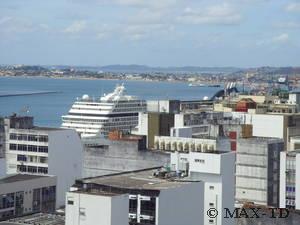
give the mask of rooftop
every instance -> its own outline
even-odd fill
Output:
[[[272,143],[283,142],[283,139],[270,137],[259,137],[253,136],[255,137],[245,138],[241,138],[237,141],[240,142],[246,142],[251,143],[249,142],[255,143],[253,142],[258,143]]]
[[[119,174],[106,175],[97,177],[82,179],[81,181],[86,184],[88,183],[93,184],[97,184],[111,187],[129,189],[136,190],[134,189],[145,190],[161,190],[179,187],[188,183],[199,182],[199,180],[190,180],[173,176],[169,178],[164,178],[153,175],[158,172],[160,168],[152,168],[150,169],[140,170],[136,171],[117,173]]]
[[[34,225],[64,225],[65,223],[65,217],[62,215],[55,214],[37,213],[38,214],[34,214],[17,218],[11,219],[7,221],[0,222],[0,225],[25,225],[29,224]]]
[[[46,176],[37,175],[21,174],[17,174],[15,175],[7,176],[3,178],[0,179],[0,184],[11,183],[22,181],[37,179],[45,177],[48,177]]]

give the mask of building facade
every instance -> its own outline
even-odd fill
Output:
[[[183,153],[178,151],[171,154],[171,170],[176,171],[180,171],[194,179],[198,179],[204,182],[204,189],[205,193],[204,200],[204,211],[206,212],[212,208],[216,209],[219,213],[216,218],[211,218],[206,214],[204,217],[204,225],[230,225],[234,224],[233,218],[225,218],[224,209],[226,208],[232,211],[234,208],[234,190],[235,184],[234,180],[235,160],[235,152],[224,152],[216,151],[208,153],[204,152],[195,152]]]
[[[65,192],[69,190],[70,186],[74,183],[75,179],[78,179],[82,177],[83,153],[83,148],[79,137],[76,131],[58,128],[36,127],[33,124],[33,117],[14,117],[5,118],[6,124],[6,170],[7,174],[13,174],[17,173],[28,174],[40,174],[44,175],[48,174],[57,176],[57,206],[63,205],[65,201]]]
[[[280,158],[280,154],[284,149],[284,144],[282,139],[264,138],[259,138],[256,137],[252,138],[239,139],[237,144],[236,169],[236,205],[242,205],[245,203],[252,203],[260,205],[279,207],[279,178]]]
[[[143,148],[139,148],[139,140],[114,140],[95,138],[83,138],[82,140],[85,148],[84,153],[83,177],[91,177],[123,172],[162,166],[169,164],[170,158],[168,153],[164,152],[147,150]]]
[[[0,220],[3,220],[11,218],[39,212],[52,212],[55,210],[56,202],[56,177],[54,176],[27,175],[18,174],[16,175],[8,176],[0,179]]]
[[[185,224],[194,225],[203,224],[204,214],[204,184],[203,182],[181,178],[174,173],[170,173],[165,170],[151,169],[135,171],[80,180],[73,186],[72,191],[68,192],[66,201],[66,225],[94,225],[96,221],[101,221],[103,225],[139,225],[181,225]],[[172,178],[174,179],[166,179],[166,177]]]
[[[280,159],[280,207],[285,208],[289,208],[299,210],[300,208],[300,177],[299,179],[300,171],[300,152],[298,151],[292,151],[290,152],[281,152]]]

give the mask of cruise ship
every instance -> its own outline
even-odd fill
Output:
[[[133,96],[126,95],[126,90],[123,84],[121,85],[117,85],[113,93],[105,94],[98,99],[94,99],[85,94],[73,104],[67,115],[62,116],[62,128],[74,129],[83,137],[99,136],[103,137],[107,137],[109,132],[113,130],[118,130],[126,133],[129,132],[138,125],[138,113],[146,111],[146,100],[140,100]]]

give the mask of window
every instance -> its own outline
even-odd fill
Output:
[[[32,166],[28,166],[27,171],[30,173],[37,173],[37,167]]]
[[[195,159],[194,161],[197,163],[203,163],[201,164],[205,163],[205,160],[201,159]]]
[[[67,203],[69,205],[74,205],[74,201],[72,200],[68,200]]]
[[[35,141],[35,143],[38,139],[39,138],[35,135],[28,135],[28,141]]]
[[[18,134],[17,137],[18,140],[22,140],[27,141],[27,135],[25,134]]]
[[[131,213],[136,214],[137,212],[137,199],[130,199],[129,202],[129,213]]]
[[[213,224],[214,222],[215,221],[211,219],[210,221],[209,219],[209,224]]]
[[[17,165],[17,171],[20,172],[27,172],[27,167],[23,165]]]
[[[11,133],[10,136],[10,140],[17,140],[17,135],[15,133]]]
[[[32,145],[28,145],[28,151],[31,152],[37,152],[37,146]]]
[[[47,174],[48,174],[48,168],[46,167],[38,167],[38,173]]]
[[[17,150],[17,145],[15,144],[10,144],[9,147],[10,150]]]
[[[214,186],[209,186],[210,191],[211,190],[214,190]]]
[[[27,157],[24,155],[17,155],[17,161],[27,162],[25,161],[27,161]]]
[[[42,152],[47,153],[48,151],[48,146],[39,146],[38,148],[38,152]]]
[[[42,163],[47,163],[48,159],[47,157],[40,157],[39,162]]]
[[[48,142],[48,136],[42,135],[44,136],[39,136],[38,141],[41,142]]]
[[[214,206],[214,203],[209,203],[209,206],[212,207]]]
[[[18,144],[17,149],[20,151],[27,151],[27,145],[21,145],[23,144],[19,145]]]

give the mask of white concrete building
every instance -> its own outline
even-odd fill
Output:
[[[0,179],[0,220],[12,218],[43,211],[44,212],[52,212],[55,210],[56,194],[56,177],[54,176],[26,175],[18,174],[16,175],[8,176]]]
[[[6,119],[6,168],[7,174],[13,174],[17,173],[28,174],[48,174],[57,176],[57,206],[62,206],[65,202],[65,194],[76,180],[82,177],[83,157],[83,148],[78,134],[73,130],[55,128],[37,127],[33,126],[32,117],[12,117]]]
[[[101,225],[128,225],[129,221],[128,215],[129,209],[129,198],[126,194],[100,193],[76,192],[68,192],[66,198],[66,225],[96,225],[97,221],[101,221]]]
[[[295,136],[290,138],[290,143],[288,151],[292,151],[300,149],[300,136]]]
[[[300,92],[298,91],[293,91],[289,93],[289,95],[288,104],[297,105],[298,110],[299,109],[300,103]]]
[[[6,175],[6,162],[5,158],[0,158],[0,178]]]
[[[235,163],[235,152],[224,152],[216,151],[212,153],[198,152],[181,153],[177,152],[171,154],[171,170],[180,171],[194,179],[198,179],[204,182],[204,189],[205,193],[204,200],[204,211],[207,212],[211,208],[217,209],[219,213],[216,218],[211,218],[204,214],[204,225],[231,225],[235,222],[230,218],[225,218],[224,208],[228,208],[232,212],[234,208],[234,191],[235,183],[234,179]]]
[[[155,148],[158,149],[168,151],[174,151],[186,152],[193,151],[212,151],[216,150],[217,146],[217,142],[216,139],[208,139],[188,138],[180,137],[160,136],[155,136],[154,142],[155,144]]]
[[[178,100],[148,100],[147,103],[147,112],[154,112],[171,113],[179,113],[180,109],[180,101]]]
[[[243,205],[245,203],[250,202],[259,205],[278,207],[279,205],[279,178],[280,156],[280,152],[284,150],[284,144],[282,139],[266,138],[259,138],[251,138],[239,139],[238,141],[236,155],[236,202],[237,206]]]
[[[285,146],[285,150],[290,150],[290,138],[294,136],[300,136],[300,114],[277,114],[273,113],[265,114],[252,114],[248,113],[232,112],[232,116],[236,119],[240,119],[242,124],[252,124],[253,136],[260,137],[264,137],[279,138],[284,140]]]
[[[292,151],[290,152],[281,152],[280,157],[280,205],[278,205],[282,208],[290,208],[298,210],[300,209],[300,152],[298,151]]]
[[[155,136],[154,140],[154,144],[155,148],[163,151],[180,152],[212,152],[218,150],[216,149],[221,149],[225,151],[230,151],[230,143],[228,138],[223,138],[225,137],[207,139],[205,138],[190,138],[180,137],[160,136]]]
[[[95,225],[95,221],[100,221],[104,225],[139,225],[152,225],[184,225],[182,224],[194,225],[203,224],[204,215],[206,215],[204,208],[204,183],[196,180],[191,181],[187,178],[180,178],[174,173],[169,173],[166,171],[160,171],[156,169],[149,169],[147,170],[135,171],[81,180],[76,183],[72,189],[67,195],[66,212],[66,225]],[[174,179],[165,179],[166,176]]]

